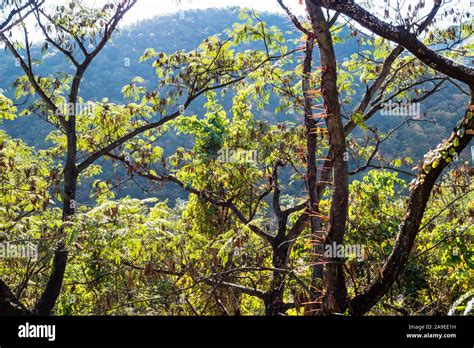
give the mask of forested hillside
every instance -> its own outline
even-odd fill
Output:
[[[137,0],[109,0],[103,7],[89,1],[71,0],[58,5],[49,1],[21,0],[1,3],[0,41],[5,48],[0,54],[0,256],[0,315],[356,315],[471,315],[474,296],[472,290],[474,201],[473,164],[470,152],[474,126],[474,71],[470,58],[474,49],[472,18],[461,10],[445,11],[442,2],[410,6],[404,18],[386,3],[383,20],[373,16],[374,8],[344,1],[300,0],[307,16],[298,17],[280,0],[274,4],[286,14],[279,15],[238,8],[197,10],[142,20],[131,26],[122,26],[123,17],[137,4]],[[439,26],[435,20],[447,22],[453,26]]]
[[[196,46],[204,39],[212,35],[221,34],[238,20],[240,9],[215,9],[188,11],[169,16],[164,16],[141,21],[130,27],[123,27],[106,46],[90,67],[84,78],[81,89],[81,94],[85,100],[101,101],[105,98],[116,103],[125,101],[121,89],[135,77],[140,76],[145,79],[145,85],[152,87],[155,73],[149,64],[138,61],[147,48],[169,53],[179,50],[189,50]],[[448,135],[462,113],[453,101],[462,102],[468,99],[455,86],[449,85],[439,92],[436,97],[423,102],[422,107],[425,121],[406,124],[396,134],[381,145],[380,153],[387,158],[387,163],[400,157],[399,153],[416,161],[421,160],[426,151],[436,146],[439,138]],[[40,148],[47,148],[46,138],[52,128],[33,115],[3,122],[1,126],[9,135],[25,140],[27,144]],[[13,82],[21,73],[15,65],[14,59],[4,50],[0,55],[0,86],[10,98],[14,96]],[[262,111],[258,111],[255,116],[275,124],[282,121],[297,121],[302,115],[291,115],[277,110],[277,100],[273,99]],[[341,43],[335,46],[338,61],[343,62],[359,51],[357,42],[347,39],[350,35],[346,29],[340,33]],[[288,27],[288,20],[280,15],[267,13],[262,15],[262,19],[270,26],[278,26],[287,40],[295,40],[299,38],[296,32]],[[179,137],[171,130],[160,141],[166,153],[171,153],[177,144],[190,147],[193,140],[187,136]],[[67,64],[61,55],[55,54],[45,58],[45,64],[41,67],[44,74],[60,71],[68,72]],[[388,131],[404,121],[404,117],[385,117],[380,115],[373,118],[367,125],[375,124],[381,131]],[[172,203],[177,196],[183,198],[187,195],[168,184],[167,189],[155,192],[160,199],[169,199]],[[134,197],[144,198],[143,191],[136,186],[122,188],[118,194],[121,198],[130,195]],[[355,80],[352,87],[358,90],[346,107],[348,111],[360,100],[363,90],[362,81]],[[190,106],[190,112],[201,116],[206,112],[201,103]],[[106,174],[100,177],[112,179],[114,175],[110,167],[104,167]],[[89,192],[86,186],[81,194],[82,199],[88,199]],[[240,49],[258,48],[257,44],[250,43]],[[229,98],[223,103],[226,107],[230,106]],[[358,131],[355,136],[364,137],[363,132]],[[461,158],[468,159],[470,155],[466,152]]]

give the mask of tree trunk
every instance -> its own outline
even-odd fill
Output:
[[[265,310],[265,315],[270,316],[276,316],[285,314],[284,292],[287,274],[281,271],[287,268],[287,264],[291,245],[291,243],[287,242],[284,236],[285,226],[280,226],[280,231],[284,232],[279,234],[272,245],[273,253],[272,265],[275,270],[272,274],[272,278],[270,290],[266,293],[264,298]]]
[[[311,91],[311,79],[314,45],[314,38],[311,33],[306,40],[305,55],[303,66],[302,81],[302,85],[304,100],[304,118],[306,129],[306,160],[307,164],[306,181],[306,187],[308,191],[309,201],[309,209],[307,213],[310,215],[310,224],[312,240],[314,244],[313,249],[314,257],[312,258],[314,264],[312,277],[313,279],[313,285],[319,279],[323,279],[323,267],[321,259],[322,245],[323,238],[321,220],[316,216],[320,213],[319,206],[319,201],[317,193],[317,179],[318,179],[316,154],[318,143],[317,135],[314,131],[314,128],[317,127],[317,122],[312,118],[313,114],[313,99]]]
[[[51,274],[46,287],[42,295],[35,306],[35,312],[39,315],[50,315],[58,299],[62,286],[68,258],[68,251],[66,247],[66,239],[64,226],[59,230],[58,241],[54,255]],[[64,173],[63,215],[62,216],[63,223],[69,221],[74,214],[77,205],[76,198],[78,172],[76,164],[77,150],[77,142],[75,124],[75,114],[69,117],[67,133],[68,142],[66,163]]]
[[[323,97],[326,116],[326,123],[329,136],[329,142],[332,165],[334,171],[333,180],[334,189],[330,211],[330,216],[326,244],[335,243],[342,246],[345,232],[348,209],[348,198],[349,194],[348,183],[348,164],[345,160],[346,148],[346,143],[337,86],[337,63],[333,46],[332,38],[329,27],[321,8],[313,5],[311,1],[307,0],[306,4],[310,15],[313,29],[318,45],[322,70],[321,92]],[[323,299],[323,309],[326,314],[345,311],[347,304],[347,292],[343,270],[343,260],[332,258],[327,261],[324,281],[325,289],[325,295]]]
[[[6,285],[2,279],[0,279],[0,316],[18,316],[27,315],[31,314],[17,298],[12,292],[8,286]]]

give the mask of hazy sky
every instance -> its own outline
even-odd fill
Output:
[[[141,19],[149,18],[157,15],[166,14],[193,9],[201,9],[213,7],[224,7],[231,6],[250,7],[260,11],[283,12],[276,0],[138,0],[138,2],[130,12],[124,17],[124,23],[129,24]],[[474,0],[442,0],[446,3],[450,3],[447,7],[470,9],[474,15]],[[383,5],[387,2],[394,7],[398,1],[406,6],[418,2],[419,0],[356,0],[360,3],[364,2]],[[304,5],[299,4],[300,0],[284,0],[285,4],[297,15],[304,15]],[[47,4],[65,4],[71,0],[47,0]],[[107,1],[105,0],[85,0],[90,3],[99,6]],[[429,10],[432,6],[433,0],[426,0],[425,10]],[[473,2],[473,6],[469,5]]]
[[[275,0],[183,0],[179,1],[173,0],[139,0],[134,9],[129,13],[125,19],[125,23],[130,23],[139,19],[148,18],[157,15],[181,11],[191,9],[215,7],[237,6],[254,8],[261,11],[279,12],[284,13]],[[304,14],[304,6],[299,4],[299,0],[284,0],[285,4],[292,9],[295,14],[300,15]],[[472,0],[443,0],[447,3],[451,3],[447,7],[464,8],[469,8]],[[374,4],[384,4],[386,0],[371,0],[367,2]],[[401,0],[407,7],[410,3],[414,3],[419,0]],[[433,0],[426,0],[426,7],[427,11],[431,8]],[[397,0],[387,0],[393,6],[396,4]],[[471,12],[474,12],[474,7],[471,7]],[[100,0],[90,0],[98,2]]]
[[[283,12],[278,5],[276,0],[191,0],[181,0],[179,3],[175,0],[138,0],[138,2],[125,19],[126,24],[136,21],[138,19],[148,18],[157,15],[182,11],[192,9],[200,9],[214,7],[224,7],[231,6],[250,7],[260,11]],[[285,3],[295,11],[301,14],[304,12],[303,6],[299,5],[299,0],[285,0]]]
[[[232,6],[249,7],[261,11],[266,11],[284,13],[278,4],[276,0],[138,0],[138,2],[126,15],[122,23],[126,25],[144,19],[159,15],[163,15],[193,9],[202,9],[214,7],[225,7]],[[474,0],[443,0],[450,5],[445,6],[443,12],[450,7],[469,9],[474,16],[474,5],[470,7],[470,5]],[[378,4],[383,5],[388,1],[390,5],[394,6],[399,1],[407,6],[420,0],[357,0],[357,2],[362,3],[367,2],[371,4]],[[305,15],[304,6],[299,4],[300,0],[284,0],[285,4],[297,15]],[[68,3],[71,0],[47,0],[47,4],[55,5]],[[100,6],[108,0],[85,0],[92,5]],[[431,9],[433,0],[426,0],[425,13]],[[34,29],[30,31],[33,42],[38,39]]]

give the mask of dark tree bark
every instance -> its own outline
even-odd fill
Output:
[[[321,8],[307,1],[307,6],[316,40],[317,39],[322,69],[321,92],[323,97],[326,116],[326,124],[329,137],[329,142],[333,172],[333,180],[334,190],[331,203],[329,224],[325,244],[335,243],[339,245],[343,244],[347,218],[349,190],[348,185],[348,164],[345,160],[346,148],[346,142],[337,86],[337,63],[329,25]],[[325,293],[323,300],[323,311],[327,314],[346,311],[347,303],[347,291],[344,278],[343,261],[333,257],[327,261],[324,279]]]
[[[56,247],[53,260],[51,273],[45,289],[35,307],[35,312],[39,315],[50,315],[60,294],[67,264],[68,254],[65,242],[64,230],[62,227],[59,232],[59,241]],[[76,164],[77,148],[76,144],[75,117],[70,117],[68,122],[72,131],[67,133],[68,139],[68,146],[65,170],[64,171],[63,217],[64,222],[70,220],[75,213],[76,203],[77,180],[78,174]]]
[[[325,235],[323,228],[319,206],[321,198],[318,189],[318,170],[317,161],[318,135],[316,129],[322,117],[315,117],[313,110],[315,91],[311,89],[311,79],[315,39],[314,33],[303,26],[295,15],[286,6],[282,0],[278,0],[279,4],[288,15],[290,19],[298,30],[306,36],[302,74],[302,89],[304,101],[304,120],[306,131],[306,175],[305,182],[309,201],[306,213],[310,225],[312,248],[313,254],[311,258],[313,264],[312,271],[312,281],[311,279],[312,291],[313,305],[305,307],[308,312],[314,314],[320,310],[319,300],[322,295],[321,290],[324,273],[324,265],[322,261],[322,256],[324,248],[323,242]],[[332,166],[321,170],[321,177],[324,177],[325,171],[330,172]]]
[[[287,274],[279,271],[274,271],[272,274],[272,279],[269,291],[266,292],[264,299],[265,311],[265,315],[270,316],[274,316],[283,315],[286,311],[283,297],[285,288]],[[275,239],[274,243],[272,246],[273,251],[272,264],[273,268],[280,270],[286,269],[290,250],[288,243],[284,243],[284,239]]]
[[[304,101],[304,119],[306,130],[306,163],[307,167],[306,178],[306,187],[308,191],[309,201],[309,207],[308,211],[310,223],[312,240],[314,244],[313,249],[315,265],[312,274],[313,284],[314,286],[318,279],[323,279],[323,265],[320,261],[323,249],[322,242],[324,238],[321,221],[318,217],[320,213],[319,204],[319,198],[317,192],[317,183],[318,179],[317,160],[316,156],[318,144],[318,134],[314,131],[318,124],[318,120],[313,118],[313,94],[311,90],[311,78],[315,38],[313,33],[308,33],[305,48],[302,78],[302,85]]]
[[[11,290],[5,283],[1,278],[0,280],[0,316],[13,316],[30,315],[31,313],[18,299],[12,292]]]

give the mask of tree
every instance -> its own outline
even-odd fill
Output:
[[[279,169],[284,168],[289,164],[295,167],[302,165],[301,158],[290,160],[284,157],[276,157],[267,169],[270,186],[259,194],[251,190],[250,196],[238,194],[231,196],[232,192],[241,191],[237,188],[246,185],[231,174],[232,189],[221,192],[219,186],[209,185],[209,182],[219,181],[219,172],[228,181],[229,177],[218,169],[211,170],[212,178],[206,170],[203,177],[186,175],[187,181],[177,177],[180,172],[174,175],[159,173],[157,169],[151,169],[154,159],[150,158],[145,161],[141,159],[131,161],[115,153],[112,158],[122,161],[130,172],[159,183],[166,181],[174,182],[207,204],[211,204],[218,210],[229,210],[240,222],[247,226],[267,244],[272,245],[272,269],[253,264],[248,266],[229,266],[221,272],[215,272],[214,278],[222,276],[225,280],[206,280],[206,282],[228,288],[260,298],[265,303],[265,313],[269,315],[277,315],[285,312],[294,305],[298,307],[306,301],[300,301],[298,305],[285,302],[284,297],[288,276],[296,276],[294,270],[288,269],[294,244],[303,236],[308,222],[312,221],[313,240],[321,252],[320,236],[322,227],[314,231],[314,226],[322,226],[321,222],[331,219],[324,210],[312,209],[309,205],[303,214],[295,215],[299,211],[305,210],[306,202],[284,211],[280,205],[281,193]],[[329,184],[331,164],[332,160],[325,161],[321,180],[316,177],[317,170],[316,161],[318,134],[329,132],[325,128],[321,128],[315,120],[327,119],[328,113],[313,115],[312,100],[318,93],[313,86],[322,82],[310,74],[312,67],[312,46],[316,37],[297,20],[283,4],[298,29],[307,35],[305,55],[301,65],[303,88],[298,95],[298,81],[295,74],[285,74],[282,70],[272,69],[272,75],[264,75],[266,84],[271,91],[279,95],[284,108],[291,104],[296,108],[302,107],[305,111],[306,119],[306,138],[307,144],[302,151],[300,142],[293,144],[293,150],[306,152],[304,159],[307,172],[305,176],[306,188],[310,193],[313,189],[313,206],[319,205],[322,199],[324,188]],[[367,94],[346,127],[340,130],[344,138],[354,129],[356,124],[363,124],[361,120],[368,120],[381,108],[383,103],[396,97],[404,91],[429,81],[435,81],[433,89],[424,91],[416,100],[423,100],[437,91],[445,80],[425,76],[426,70],[420,70],[420,76],[403,77],[410,80],[405,85],[397,90],[393,88],[399,82],[393,77],[401,75],[400,71],[408,70],[412,67],[401,59],[396,62],[401,68],[391,69],[401,51],[398,47],[393,53],[388,54],[387,61],[380,65],[384,66],[373,87],[367,90]],[[341,311],[346,305],[345,282],[343,276],[343,263],[336,261],[332,271],[332,278],[327,281],[326,288],[331,288],[332,294],[324,296],[325,306],[324,311],[328,313]],[[230,277],[237,272],[268,272],[273,271],[271,286],[261,284],[268,290],[229,282],[226,277]],[[335,103],[339,103],[338,96],[340,87],[335,82],[335,59],[331,41],[326,41],[326,57],[334,67],[332,75],[327,76],[328,69],[322,69],[322,77],[334,82],[326,89],[333,91],[333,95],[322,94],[326,101],[325,110]],[[259,209],[265,209],[264,198],[269,194],[273,195],[272,202],[277,228],[273,231],[266,232],[256,223]],[[321,308],[318,304],[321,293],[318,289],[318,281],[317,272],[313,272],[313,281],[310,287],[297,277],[308,297],[306,304],[309,313],[321,313]],[[208,129],[210,133],[204,139],[223,138],[222,131],[211,132],[213,125],[196,123],[191,133],[197,137],[197,144],[205,144],[201,130]],[[411,120],[407,120],[397,127],[387,136],[379,138],[374,130],[376,143],[372,152],[367,155],[367,164],[350,173],[356,174],[370,167],[380,144],[401,127]],[[191,158],[202,152],[201,156],[210,151],[208,147],[200,145],[200,150],[186,156],[182,149],[175,155],[185,163]],[[341,201],[348,200],[348,187],[337,194],[340,194],[333,214],[339,218],[345,216],[338,211],[343,205]],[[186,164],[185,168],[197,173],[202,172],[194,167],[200,167],[200,161]],[[246,214],[240,206],[245,206],[245,202],[257,202],[256,206]],[[315,270],[319,271],[323,263],[319,255],[313,262]],[[380,94],[370,109],[366,110],[380,87],[385,91]],[[438,8],[436,6],[428,19],[422,23],[422,27],[429,24]],[[339,157],[347,167],[346,151]],[[326,239],[325,244],[330,246],[334,241],[334,237]],[[211,99],[214,111],[213,115],[221,110],[214,106],[215,101]],[[196,186],[196,178],[200,178],[201,183],[205,188]],[[178,124],[186,129],[187,121],[183,120]],[[355,117],[364,112],[368,112],[359,120]],[[240,99],[234,99],[234,108],[240,103]],[[222,140],[215,145],[217,149],[223,146]],[[292,225],[289,219],[291,214],[295,214]],[[223,224],[221,220],[207,223],[216,224]],[[252,84],[260,87],[261,83],[256,80]],[[206,162],[206,166],[212,166],[216,162]],[[337,128],[337,125],[330,123],[330,129]],[[346,180],[346,174],[342,175],[341,182]],[[332,149],[326,158],[331,158]],[[323,144],[327,141],[323,139],[319,142]],[[254,19],[259,20],[258,16],[254,14]],[[335,229],[334,224],[327,228]],[[328,22],[336,23],[334,18]],[[334,298],[339,298],[338,305]],[[344,226],[340,235],[346,230]],[[308,202],[312,199],[309,193]],[[255,23],[249,25],[255,28]],[[280,124],[282,130],[286,127]],[[292,87],[291,82],[297,84]],[[339,121],[342,125],[342,116]],[[235,85],[241,89],[241,85]],[[238,134],[242,137],[242,131]],[[251,79],[256,77],[252,74]],[[226,128],[223,124],[222,129]]]
[[[67,101],[71,105],[77,105],[80,84],[87,69],[94,58],[105,45],[125,13],[134,5],[137,1],[123,1],[116,5],[107,3],[96,18],[89,18],[86,9],[81,3],[71,3],[68,9],[63,6],[57,7],[57,13],[52,16],[48,15],[42,8],[43,2],[32,1],[25,5],[35,16],[37,23],[45,36],[45,41],[66,56],[76,69],[75,74],[70,81],[68,77],[62,80],[45,79],[39,78],[35,75],[28,32],[26,26],[22,24],[25,17],[20,17],[25,39],[25,59],[3,30],[0,37],[25,72],[28,83],[44,104],[45,117],[52,120],[65,135],[67,139],[67,151],[64,165],[63,206],[63,221],[67,222],[74,213],[76,205],[75,199],[79,172],[76,167],[77,149],[76,114],[74,109],[71,113],[64,114],[57,104],[59,98],[55,93],[70,82]],[[60,228],[56,235],[58,239],[53,261],[51,274],[43,293],[36,304],[33,312],[42,315],[49,315],[59,295],[67,262],[67,252],[64,239],[64,228]],[[74,50],[72,40],[79,47],[84,59],[80,62],[73,56]],[[97,44],[90,52],[85,48],[86,39],[97,40]],[[49,24],[43,26],[43,20],[47,20]],[[95,23],[88,28],[86,23]],[[90,31],[81,32],[79,28]]]
[[[434,184],[442,172],[452,161],[452,156],[460,153],[470,141],[472,136],[466,134],[466,129],[473,129],[472,111],[473,95],[471,91],[471,100],[464,118],[460,122],[449,139],[439,145],[437,149],[429,154],[426,162],[420,169],[412,187],[404,220],[400,226],[400,230],[396,244],[380,275],[376,278],[365,292],[349,301],[348,305],[352,313],[358,315],[364,314],[386,294],[406,263],[421,223],[424,212]],[[403,46],[424,63],[441,73],[465,83],[473,90],[474,69],[461,65],[435,52],[423,44],[408,28],[401,26],[394,26],[383,22],[352,1],[310,1],[306,3],[316,29],[328,35],[327,26],[322,20],[321,6],[336,11],[351,18],[373,32],[400,45],[392,56],[397,56],[397,51],[401,51]],[[337,291],[340,295],[335,299],[337,305],[331,312],[335,309],[340,311],[345,309],[346,305],[345,300],[346,292],[342,275],[342,271],[332,271],[330,266],[326,272],[329,282],[327,292]],[[426,21],[419,25],[418,29],[424,30],[436,14],[441,4],[440,0],[435,2],[433,9],[428,16]],[[345,228],[342,224],[338,241],[342,243]],[[324,51],[325,43],[320,38],[320,45]],[[375,82],[372,89],[377,89],[379,83]],[[345,140],[339,139],[339,144]],[[338,277],[338,281],[333,281]]]
[[[176,120],[178,129],[182,132],[193,134],[197,138],[194,152],[188,153],[179,148],[163,168],[155,168],[154,164],[158,159],[152,156],[141,155],[129,157],[115,153],[107,153],[111,158],[121,161],[130,175],[138,175],[154,182],[173,182],[197,197],[196,205],[204,205],[203,209],[209,209],[209,204],[219,211],[227,211],[229,221],[218,221],[225,226],[229,223],[240,229],[243,224],[265,244],[271,247],[271,267],[263,267],[257,264],[250,267],[236,267],[232,269],[231,262],[227,263],[223,273],[217,272],[212,276],[199,278],[196,283],[204,283],[257,297],[264,302],[266,314],[277,315],[292,307],[295,303],[284,303],[286,277],[298,278],[294,272],[287,270],[291,248],[303,230],[307,215],[302,213],[294,222],[292,218],[308,204],[304,201],[286,208],[282,208],[280,180],[281,170],[289,166],[301,166],[301,159],[294,154],[295,148],[301,145],[297,141],[300,129],[283,124],[272,126],[254,122],[251,101],[262,107],[267,104],[270,92],[282,94],[282,106],[294,102],[294,89],[291,83],[295,77],[291,72],[287,73],[280,67],[288,63],[283,59],[278,59],[275,64],[265,64],[231,86],[237,92],[233,98],[234,121],[229,125],[225,124],[225,111],[218,103],[212,90],[206,93],[208,110],[207,119],[203,121],[181,117]],[[279,30],[266,27],[256,13],[245,15],[247,23],[236,26],[231,33],[236,42],[262,41],[265,50],[237,54],[243,57],[248,55],[266,63],[272,57],[289,57],[294,51],[287,52]],[[232,152],[248,148],[261,154],[265,161],[264,176],[253,166],[245,165],[245,160],[238,164],[223,164],[222,159],[218,159],[217,152],[225,150],[227,145]],[[270,284],[264,284],[265,290],[220,280],[220,276],[231,276],[239,272],[255,272],[272,272]],[[272,194],[272,216],[276,223],[269,228],[258,222],[266,207],[265,198]],[[215,60],[227,60],[231,46],[220,42]],[[232,178],[230,183],[224,184],[223,178],[228,176]],[[212,228],[213,221],[207,221],[204,228]],[[282,78],[286,82],[283,91],[281,83]],[[241,244],[248,237],[241,236]],[[195,161],[187,163],[192,157],[196,157]],[[233,174],[238,165],[239,173]],[[232,184],[231,188],[224,187]]]
[[[99,159],[124,146],[133,149],[133,141],[142,142],[139,136],[145,134],[149,136],[156,131],[156,135],[165,130],[163,126],[185,112],[192,102],[209,92],[225,88],[241,81],[250,74],[291,53],[286,52],[280,55],[272,55],[268,50],[264,56],[251,51],[236,54],[230,49],[242,40],[248,40],[249,35],[240,30],[222,42],[216,36],[205,40],[197,50],[189,52],[179,51],[171,55],[155,52],[152,48],[144,53],[143,60],[153,58],[159,82],[157,91],[148,91],[141,85],[144,81],[139,76],[123,89],[125,96],[135,101],[141,99],[141,104],[115,105],[106,100],[101,103],[85,103],[79,95],[81,83],[89,66],[110,39],[124,15],[134,6],[136,0],[106,3],[102,8],[90,8],[81,2],[73,2],[66,6],[58,6],[52,15],[36,3],[30,3],[29,8],[44,36],[43,52],[53,48],[66,58],[75,70],[73,77],[63,73],[47,78],[37,77],[27,27],[22,25],[25,39],[24,58],[20,48],[2,31],[1,38],[27,75],[16,82],[18,96],[36,94],[41,98],[31,104],[28,110],[39,114],[41,118],[58,128],[50,137],[56,145],[54,153],[65,154],[61,200],[63,204],[62,217],[64,224],[56,234],[57,244],[50,277],[43,293],[35,306],[34,313],[45,315],[50,314],[60,293],[67,263],[67,249],[66,240],[69,232],[67,227],[74,216],[79,204],[76,199],[77,188],[80,177],[86,177],[98,169],[91,166]],[[155,114],[159,114],[159,119],[150,120]]]

